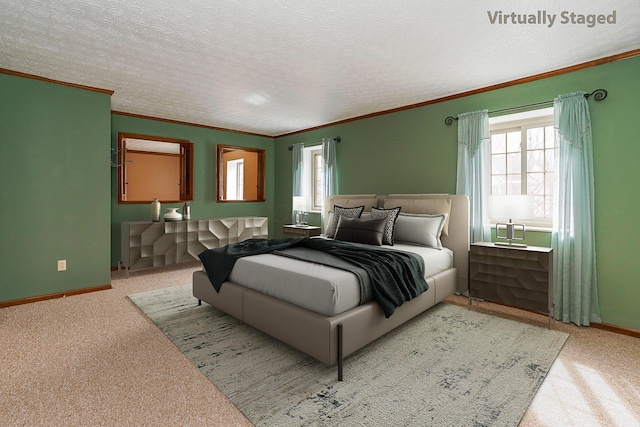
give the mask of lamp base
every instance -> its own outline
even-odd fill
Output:
[[[527,244],[521,243],[514,243],[510,241],[508,242],[495,241],[494,244],[500,246],[522,247],[527,247]]]
[[[496,239],[503,239],[506,241],[502,241],[494,242],[498,245],[504,246],[521,247],[527,247],[527,245],[523,243],[514,243],[514,240],[523,241],[525,237],[525,225],[512,223],[510,218],[509,223],[496,223]],[[517,236],[516,230],[521,232],[521,236]],[[505,234],[500,233],[501,229],[505,231]]]

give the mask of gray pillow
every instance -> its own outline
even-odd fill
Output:
[[[334,205],[333,209],[330,214],[329,222],[326,229],[326,233],[327,237],[331,238],[335,238],[336,231],[338,222],[341,216],[344,216],[348,218],[359,218],[364,210],[364,205],[350,208],[342,207]]]
[[[379,246],[382,245],[385,226],[387,221],[386,218],[374,219],[370,219],[348,218],[343,216],[339,218],[335,239],[340,240]]]

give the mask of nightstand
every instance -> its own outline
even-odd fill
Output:
[[[551,248],[528,246],[524,247],[500,245],[486,242],[478,242],[470,244],[469,263],[469,307],[472,299],[484,300],[524,309],[547,313],[549,317],[549,327],[553,313],[553,260]]]
[[[321,227],[317,226],[306,226],[288,225],[284,225],[282,232],[283,237],[308,237],[317,236],[321,234]]]

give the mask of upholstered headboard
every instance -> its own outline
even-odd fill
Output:
[[[468,254],[470,241],[469,224],[469,201],[467,196],[461,195],[437,194],[395,194],[385,195],[364,194],[360,195],[337,195],[326,197],[323,215],[325,219],[329,217],[329,213],[335,205],[345,207],[365,206],[364,212],[370,211],[371,207],[382,207],[386,208],[401,207],[401,212],[408,213],[438,214],[448,212],[447,220],[441,237],[442,245],[454,251],[454,266],[458,271],[458,292],[463,292],[467,290],[468,264]]]
[[[362,194],[360,195],[337,195],[329,196],[325,199],[324,210],[323,214],[326,219],[328,216],[328,212],[332,210],[334,205],[345,207],[350,207],[365,206],[364,212],[370,211],[372,207],[378,207],[379,205],[378,197],[374,194]]]

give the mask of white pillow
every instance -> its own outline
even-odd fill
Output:
[[[446,213],[447,215],[442,232],[443,235],[448,235],[449,216],[451,211],[451,197],[447,195],[426,195],[426,198],[421,195],[415,195],[415,198],[411,198],[411,195],[390,195],[389,198],[384,200],[384,208],[399,206],[401,207],[403,213],[426,214],[435,214]]]
[[[400,213],[396,221],[394,240],[399,243],[408,243],[431,247],[438,249],[442,249],[442,244],[440,238],[447,215],[446,213],[438,214],[418,214]]]

